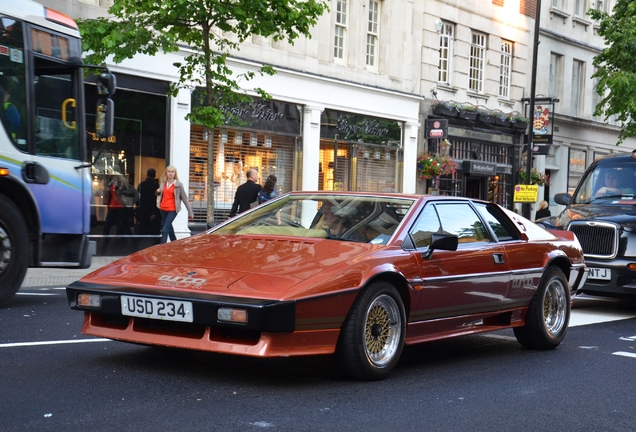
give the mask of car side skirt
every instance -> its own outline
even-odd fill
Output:
[[[405,342],[409,345],[452,337],[494,331],[503,329],[523,326],[525,323],[525,318],[528,308],[527,306],[500,310],[495,313],[491,312],[450,317],[409,323],[407,327]]]

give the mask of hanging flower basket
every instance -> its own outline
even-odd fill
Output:
[[[420,181],[424,179],[430,179],[435,177],[453,175],[457,169],[457,164],[454,159],[447,155],[439,153],[432,154],[424,153],[418,157],[417,164],[417,168],[418,178]]]
[[[495,117],[490,110],[484,107],[480,106],[479,106],[476,112],[477,116],[476,120],[485,123],[490,124],[494,124],[495,122]]]
[[[521,114],[517,112],[512,112],[510,115],[510,122],[513,127],[517,129],[526,129],[528,125],[528,119],[524,116]]]
[[[496,110],[492,112],[495,118],[495,124],[501,126],[510,126],[510,122],[508,116],[504,113],[502,111]]]
[[[477,116],[477,106],[473,105],[469,103],[465,103],[458,105],[458,107],[459,112],[458,117],[463,119],[470,120],[476,120]]]
[[[536,169],[531,169],[530,184],[535,185],[543,186],[545,185],[550,186],[550,176],[542,172],[540,172]],[[518,175],[520,182],[525,183],[526,181],[526,168],[520,168],[518,171]]]
[[[438,101],[433,107],[433,113],[450,117],[457,117],[459,113],[457,103],[450,101]]]

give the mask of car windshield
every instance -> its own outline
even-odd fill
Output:
[[[608,203],[622,197],[633,198],[636,193],[636,163],[632,162],[626,162],[622,163],[613,163],[612,165],[600,163],[591,171],[588,171],[575,192],[572,203],[577,204],[586,204],[594,202],[603,202]]]
[[[386,244],[389,240],[408,211],[414,203],[414,199],[406,198],[348,195],[330,194],[290,194],[264,204],[211,231],[211,234],[261,235],[324,238],[375,244]]]

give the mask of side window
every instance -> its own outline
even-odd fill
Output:
[[[80,159],[80,137],[76,122],[76,114],[78,107],[76,106],[74,72],[71,68],[64,67],[48,59],[34,58],[36,79],[34,88],[36,117],[36,154],[69,159]]]
[[[468,203],[440,203],[435,205],[442,223],[442,228],[444,233],[454,234],[458,236],[460,244],[465,243],[490,241],[487,230],[477,214]]]
[[[511,227],[507,217],[495,211],[495,206],[477,205],[477,209],[481,215],[494,232],[499,241],[519,240],[519,233],[513,228]]]
[[[436,233],[441,232],[441,224],[433,204],[429,204],[423,210],[415,224],[414,224],[410,234],[417,248],[426,247],[430,245],[432,233]]]
[[[22,23],[13,19],[5,17],[0,17],[0,103],[0,120],[4,128],[16,147],[26,152],[26,90],[25,66],[24,57],[24,43]]]

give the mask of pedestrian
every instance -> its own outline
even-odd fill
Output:
[[[546,217],[550,217],[551,213],[548,207],[549,206],[547,201],[543,200],[539,203],[539,206],[535,216],[535,220]]]
[[[275,198],[279,196],[278,190],[276,188],[277,177],[273,175],[269,175],[262,189],[258,194],[258,199],[259,205],[271,199]]]
[[[3,110],[3,115],[8,124],[8,130],[11,137],[16,139],[21,127],[21,116],[19,111],[15,105],[10,102],[12,92],[9,79],[3,76],[0,76],[0,98],[3,104],[2,108]]]
[[[160,223],[161,219],[160,209],[156,206],[156,197],[155,193],[160,186],[156,178],[156,170],[148,167],[146,179],[139,184],[137,189],[141,195],[137,206],[137,229],[136,234],[149,235],[158,235],[161,227]]]
[[[125,177],[121,175],[112,175],[105,192],[105,199],[107,210],[107,214],[103,230],[103,235],[108,236],[113,225],[116,225],[116,235],[128,235],[132,234],[129,225],[125,210],[126,206],[126,198],[132,194],[130,190],[130,185]]]
[[[258,204],[258,195],[262,188],[260,184],[257,183],[259,179],[258,172],[254,169],[248,169],[246,173],[247,181],[238,187],[236,191],[234,201],[229,216],[232,217],[236,215],[238,210],[239,214],[253,207],[253,204]]]
[[[193,217],[193,213],[190,205],[188,201],[188,197],[182,183],[178,179],[177,171],[175,166],[167,166],[160,178],[160,184],[157,190],[157,196],[156,203],[161,215],[162,235],[160,243],[166,243],[168,238],[172,241],[176,241],[176,236],[172,224],[181,208],[181,202],[183,202],[188,212],[188,217],[191,221]]]

